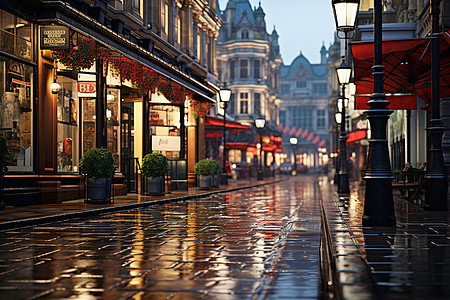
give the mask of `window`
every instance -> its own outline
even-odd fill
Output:
[[[309,129],[313,129],[313,109],[310,107],[294,107],[291,109],[292,117],[292,126],[294,126],[298,128]]]
[[[120,134],[119,113],[119,109],[120,89],[107,88],[107,108],[106,112],[107,122],[107,150],[112,152],[116,162],[116,166],[120,166],[120,160],[119,162],[120,152],[120,145],[119,138]]]
[[[260,70],[261,68],[260,64],[260,60],[254,60],[254,78],[259,79],[260,77],[260,72],[261,74]]]
[[[326,114],[325,110],[317,110],[317,128],[325,128],[325,120]]]
[[[201,56],[201,49],[202,45],[201,34],[201,27],[198,27],[197,30],[197,57],[200,62]]]
[[[248,30],[242,30],[241,34],[241,38],[244,39],[249,39],[249,34]]]
[[[142,18],[143,14],[143,10],[141,8],[141,0],[133,0],[132,4],[133,12],[139,14]]]
[[[281,94],[284,95],[289,95],[290,93],[290,85],[288,84],[282,84],[281,87]]]
[[[33,52],[31,40],[32,32],[32,24],[20,18],[1,10],[0,11],[0,50],[20,57],[28,60],[32,60],[33,56],[32,55]]]
[[[177,38],[177,42],[180,46],[182,42],[182,22],[181,15],[182,11],[177,6],[177,17],[176,28]]]
[[[169,33],[169,8],[168,4],[164,2],[162,9],[162,13],[161,20],[162,24],[161,25],[162,31],[165,35],[167,37]]]
[[[307,82],[305,81],[297,81],[296,83],[296,87],[299,88],[306,88],[307,86]]]
[[[283,124],[284,127],[286,124],[286,111],[279,111],[279,120],[281,124]]]
[[[34,71],[33,67],[27,65],[9,58],[0,57],[0,97],[1,101],[0,122],[1,126],[0,135],[6,138],[12,157],[11,161],[7,168],[11,171],[32,171],[33,161],[32,137],[33,131],[33,104],[32,100],[34,85],[33,83]],[[0,46],[5,47],[2,40]]]
[[[233,93],[230,95],[230,99],[228,107],[228,113],[231,115],[235,114],[236,110],[236,100],[235,93]]]
[[[253,111],[255,115],[256,114],[260,115],[261,113],[261,94],[259,93],[254,93],[254,97],[253,102],[254,107]]]
[[[328,95],[327,83],[314,83],[313,86],[312,94],[315,95]]]
[[[240,60],[240,78],[248,78],[248,60],[242,59],[244,60]]]
[[[240,93],[240,113],[243,114],[248,114],[248,93]]]
[[[229,67],[230,65],[230,79],[234,79],[235,77],[235,60],[230,60]]]
[[[62,87],[57,96],[57,172],[78,172],[78,162],[80,158],[79,153],[79,130],[78,109],[79,105],[77,81],[60,75],[57,80]]]

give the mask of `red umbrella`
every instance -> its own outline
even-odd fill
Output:
[[[303,133],[302,128],[299,128],[296,134],[295,135],[296,137],[300,137],[302,134]]]
[[[292,136],[295,135],[296,131],[296,127],[294,126],[293,126],[289,134]]]
[[[323,139],[322,139],[319,144],[318,146],[322,148],[324,148],[326,145],[326,141]]]
[[[431,40],[428,38],[415,38],[417,39],[383,40],[383,65],[385,66],[384,89],[391,103],[389,109],[416,109],[416,96],[419,96],[429,104],[431,104]],[[373,91],[373,79],[372,75],[373,57],[373,41],[351,43],[351,47],[354,60],[355,71],[356,97],[356,109],[369,109],[365,102],[369,101],[369,96]],[[450,32],[440,34],[440,97],[450,97]]]
[[[303,131],[302,138],[306,138],[309,132],[308,133],[308,129],[307,129]]]
[[[281,133],[283,131],[284,127],[281,122],[278,127],[278,129]]]

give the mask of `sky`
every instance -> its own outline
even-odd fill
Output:
[[[284,65],[290,65],[295,58],[302,52],[305,57],[312,63],[320,63],[320,50],[323,44],[328,49],[334,38],[335,24],[330,0],[249,0],[252,7],[258,7],[260,2],[265,13],[266,27],[267,32],[271,33],[275,25],[279,38],[280,49]],[[219,0],[220,9],[225,10],[228,0]]]

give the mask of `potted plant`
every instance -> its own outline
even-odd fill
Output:
[[[4,198],[3,187],[4,175],[7,170],[7,166],[9,163],[11,158],[11,154],[9,151],[9,146],[6,139],[2,136],[0,136],[0,209],[3,209],[5,206],[5,202]]]
[[[210,160],[211,176],[211,183],[212,187],[219,187],[221,170],[221,167],[219,162],[215,160]]]
[[[104,148],[95,148],[87,151],[80,160],[80,170],[81,174],[87,177],[87,199],[96,203],[103,202],[110,202],[111,198],[111,189],[112,177],[116,169],[115,159],[112,152]]]
[[[157,153],[149,153],[143,157],[142,169],[145,176],[146,192],[150,194],[164,194],[165,192],[164,178],[168,170],[168,162],[167,158],[163,154]]]
[[[195,174],[197,174],[198,178],[198,184],[199,188],[210,188],[211,186],[211,176],[213,173],[213,166],[211,163],[212,160],[208,159],[202,159],[195,164],[194,169]]]

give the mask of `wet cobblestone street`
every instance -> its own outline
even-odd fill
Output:
[[[215,195],[203,198],[104,215],[94,218],[80,219],[0,232],[0,299],[68,299],[72,298],[83,299],[253,299],[317,299],[319,295],[319,271],[318,256],[320,237],[320,206],[317,183],[312,176],[298,176],[286,181],[260,187]]]

